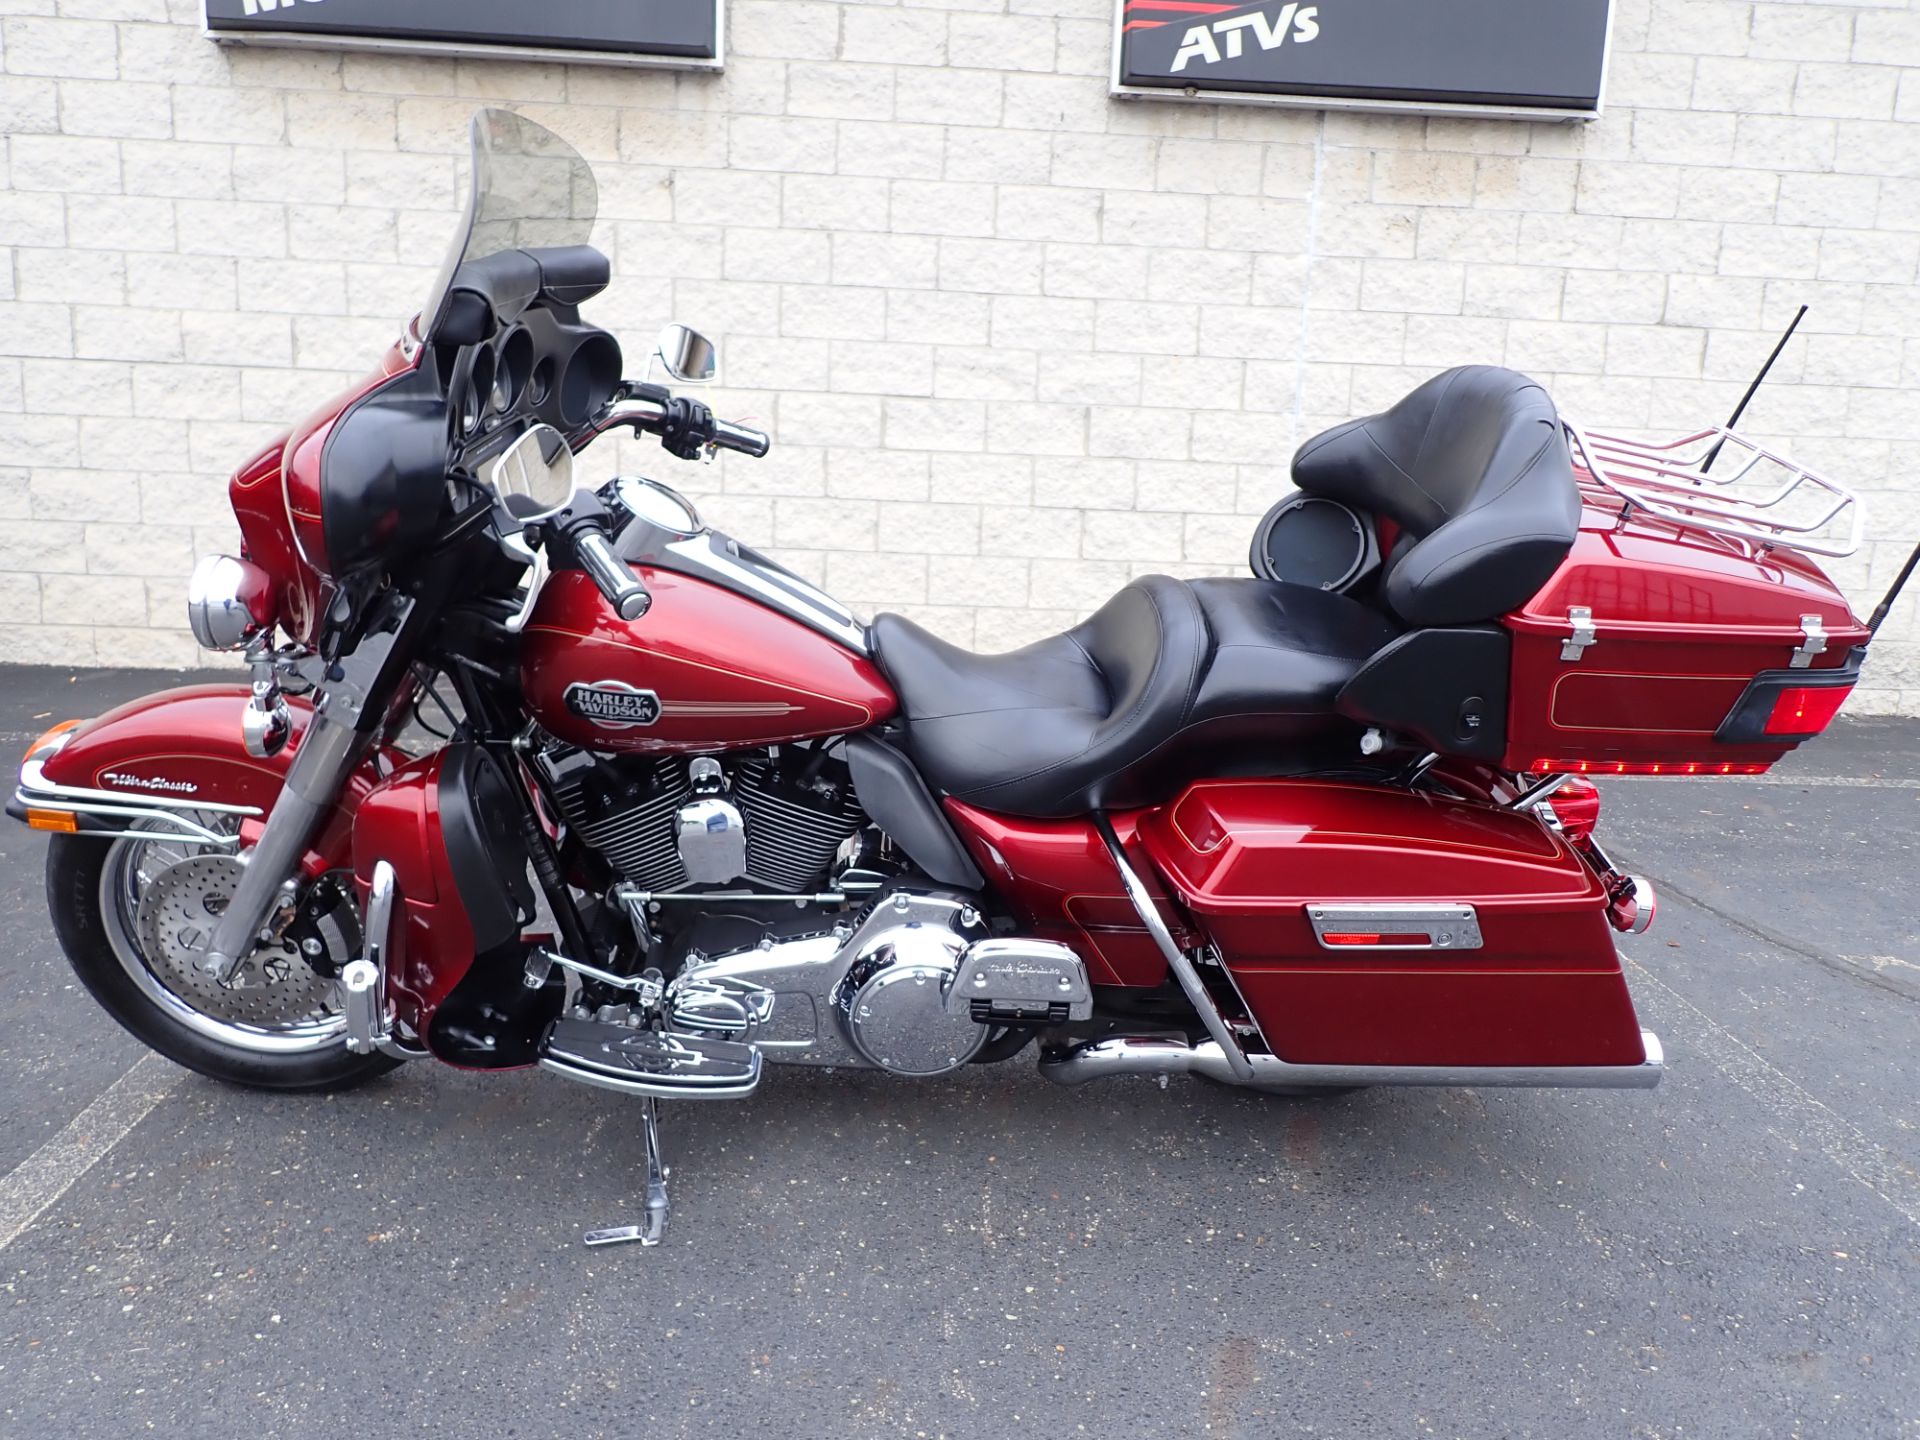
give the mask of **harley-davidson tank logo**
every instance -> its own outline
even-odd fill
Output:
[[[600,728],[620,730],[655,725],[663,712],[657,692],[640,689],[616,680],[603,680],[598,682],[571,684],[564,693],[564,702],[573,714]]]

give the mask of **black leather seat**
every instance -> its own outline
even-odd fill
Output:
[[[1408,626],[1435,627],[1494,620],[1534,596],[1565,558],[1577,534],[1581,506],[1571,458],[1553,402],[1538,383],[1515,371],[1493,366],[1467,366],[1448,371],[1414,390],[1389,410],[1327,430],[1302,446],[1293,463],[1293,478],[1302,490],[1341,501],[1395,521],[1402,533],[1388,556],[1383,592],[1386,603]]]
[[[977,655],[946,642],[900,616],[880,615],[871,629],[876,658],[899,692],[910,751],[929,783],[959,799],[1005,813],[1054,818],[1161,798],[1175,757],[1199,747],[1257,744],[1279,759],[1304,736],[1341,726],[1332,699],[1365,660],[1399,633],[1387,617],[1347,597],[1298,586],[1253,579],[1178,580],[1152,575],[1132,582],[1080,626],[1005,655]]]
[[[1511,370],[1474,365],[1426,382],[1389,411],[1335,428],[1305,444],[1294,460],[1299,487],[1390,518],[1401,530],[1385,569],[1381,604],[1267,580],[1144,578],[1131,583],[1082,625],[1009,654],[982,657],[947,643],[899,616],[881,615],[871,628],[877,659],[899,692],[909,748],[928,782],[960,799],[1009,814],[1054,817],[1162,799],[1181,776],[1265,761],[1278,769],[1302,743],[1354,722],[1335,713],[1335,698],[1367,661],[1409,627],[1447,627],[1493,620],[1533,596],[1564,559],[1577,533],[1581,502],[1556,410],[1540,385]],[[1461,677],[1436,672],[1431,683],[1444,691]]]

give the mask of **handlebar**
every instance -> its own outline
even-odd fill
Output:
[[[716,418],[713,422],[711,439],[716,445],[743,453],[755,458],[762,458],[769,453],[771,446],[770,437],[763,432]]]
[[[759,459],[770,453],[771,439],[763,432],[717,418],[704,404],[677,396],[659,386],[629,383],[623,394],[608,404],[587,427],[576,449],[610,430],[625,426],[656,435],[670,452],[691,460],[706,446],[730,449]]]
[[[619,557],[605,534],[596,528],[581,527],[570,536],[574,551],[582,569],[594,582],[615,612],[624,620],[636,620],[645,615],[651,606],[651,595],[646,586]]]

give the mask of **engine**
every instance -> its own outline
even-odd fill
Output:
[[[934,889],[862,866],[860,886],[834,864],[853,837],[870,828],[845,764],[827,747],[788,746],[718,759],[608,757],[556,744],[540,755],[547,781],[572,833],[603,856],[622,880],[654,899],[646,928],[649,963],[668,978],[654,1012],[616,1006],[574,1014],[569,1023],[588,1026],[556,1064],[617,1088],[633,1083],[634,1066],[663,1064],[700,1053],[701,1075],[748,1074],[759,1061],[878,1068],[909,1077],[942,1074],[972,1061],[995,1033],[1085,1020],[1093,1005],[1084,963],[1063,944],[994,934],[978,896]],[[607,1048],[590,1022],[619,1016],[623,1025],[665,1024]],[[696,1081],[649,1074],[650,1093],[693,1093]]]
[[[542,760],[568,824],[581,840],[602,854],[622,878],[647,893],[678,893],[692,886],[729,886],[798,895],[820,891],[843,844],[866,824],[846,765],[823,748],[789,747],[751,753],[725,763],[712,757],[647,759],[603,757],[557,745]]]
[[[668,1012],[678,1029],[750,1040],[770,1060],[781,1063],[870,1066],[906,1076],[932,1076],[956,1069],[978,1054],[994,1027],[1059,1024],[1091,1015],[1092,997],[1083,962],[1067,947],[1043,940],[993,937],[969,896],[900,885],[845,922],[809,935],[772,927],[751,947],[709,955],[696,948],[668,990]],[[695,925],[696,938],[724,935],[726,920],[718,916]]]

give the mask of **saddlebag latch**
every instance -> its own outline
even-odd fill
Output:
[[[1813,658],[1827,651],[1828,639],[1821,617],[1817,615],[1805,615],[1801,617],[1802,643],[1793,653],[1789,665],[1794,669],[1810,668]]]
[[[1562,643],[1561,660],[1569,662],[1579,662],[1586,650],[1597,642],[1597,634],[1590,607],[1576,606],[1569,609],[1568,618],[1571,628],[1571,635]]]

